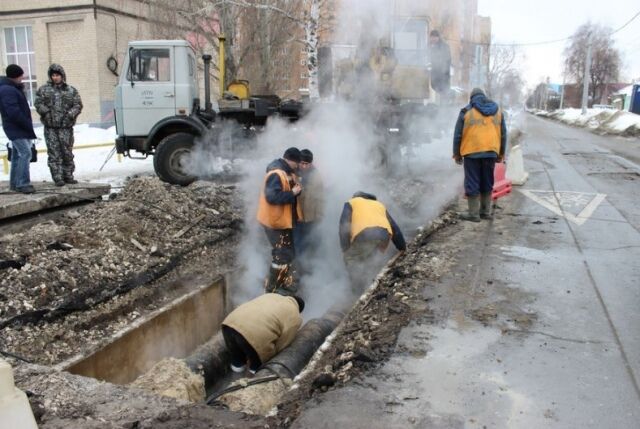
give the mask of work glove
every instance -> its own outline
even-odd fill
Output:
[[[462,165],[463,161],[462,162],[462,157],[459,155],[453,155],[453,157],[452,157],[456,163],[456,164],[461,165]]]

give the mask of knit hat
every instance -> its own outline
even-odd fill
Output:
[[[293,297],[296,301],[298,305],[300,314],[304,309],[305,307],[305,303],[303,299],[299,297],[294,295]]]
[[[294,147],[289,147],[284,153],[283,158],[287,160],[292,161],[297,163],[301,162],[301,154],[300,150]]]
[[[440,37],[440,35],[438,31],[437,30],[433,30],[430,32],[430,36],[433,37]]]
[[[304,149],[300,151],[301,157],[301,161],[303,162],[312,163],[313,161],[313,153],[308,149]]]
[[[10,64],[6,69],[6,76],[9,78],[14,79],[24,75],[24,72],[22,68],[18,65],[14,64]]]
[[[480,88],[476,88],[478,87],[474,88],[473,88],[471,92],[470,98],[474,97],[476,95],[485,95],[484,91]]]

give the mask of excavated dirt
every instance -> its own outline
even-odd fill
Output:
[[[192,372],[185,363],[184,361],[173,358],[168,358],[162,360],[157,363],[146,373],[137,378],[131,385],[131,387],[137,388],[164,396],[194,402],[202,402],[205,398],[205,385],[203,377]]]
[[[0,283],[0,349],[41,364],[57,363],[102,341],[140,316],[160,307],[162,303],[187,292],[191,286],[188,281],[176,282],[185,272],[194,277],[211,270],[210,266],[202,267],[202,260],[214,261],[218,272],[230,271],[233,265],[234,251],[242,221],[242,209],[233,186],[199,181],[187,187],[169,186],[152,177],[133,179],[121,193],[110,200],[70,211],[58,220],[38,224],[25,232],[0,236],[0,260],[18,261],[21,266],[2,269]]]
[[[192,285],[188,279],[207,274],[213,266],[220,273],[232,270],[242,222],[241,200],[233,185],[197,182],[185,188],[166,185],[154,178],[138,178],[129,183],[123,192],[110,200],[70,211],[60,219],[40,224],[24,232],[0,237],[0,260],[16,261],[15,265],[0,270],[0,351],[10,352],[41,364],[52,365],[99,346],[134,320],[187,293]],[[448,269],[451,255],[427,248],[432,233],[455,223],[455,215],[447,212],[416,237],[405,254],[398,258],[382,278],[377,291],[366,303],[358,303],[344,324],[338,339],[309,377],[302,380],[299,388],[286,395],[277,418],[265,420],[186,403],[45,368],[12,362],[16,366],[18,386],[32,391],[32,405],[44,427],[125,427],[138,428],[271,427],[288,424],[302,401],[316,392],[344,383],[361,372],[372,369],[393,351],[399,331],[412,319],[429,320],[428,304],[420,294],[426,282],[434,280]],[[431,184],[401,177],[388,182],[396,205],[403,213],[394,214],[399,219],[413,213],[410,224],[420,225],[419,202]]]

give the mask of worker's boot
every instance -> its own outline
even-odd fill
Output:
[[[482,193],[480,196],[480,219],[493,220],[492,209],[492,193]]]
[[[469,221],[476,222],[480,222],[480,196],[467,196],[468,209],[468,213],[461,213],[459,218]]]
[[[265,281],[265,293],[273,293],[277,292],[288,295],[295,295],[298,288],[298,284],[297,273],[291,264],[272,264],[267,278]]]

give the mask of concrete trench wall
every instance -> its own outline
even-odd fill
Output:
[[[226,287],[226,283],[223,277],[217,277],[149,315],[137,321],[125,330],[115,335],[107,345],[86,356],[77,357],[59,365],[59,369],[72,373],[122,385],[132,382],[140,375],[145,373],[157,362],[168,357],[183,358],[189,356],[196,348],[210,339],[218,332],[221,324],[228,311]]]

